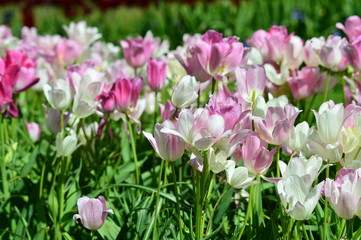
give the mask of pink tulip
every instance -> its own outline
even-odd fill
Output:
[[[271,151],[267,151],[267,143],[262,140],[257,133],[250,132],[244,140],[244,142],[242,145],[242,155],[244,162],[245,167],[251,172],[255,174],[263,174],[271,165],[273,160],[273,156],[276,150],[276,147]]]
[[[158,61],[154,59],[152,59],[148,62],[147,71],[148,83],[150,88],[154,91],[159,91],[163,89],[165,85],[166,77],[166,63],[163,61]]]
[[[332,35],[327,38],[327,40],[325,44],[321,49],[321,64],[325,67],[332,70],[337,71],[341,71],[345,70],[348,64],[348,62],[345,54],[344,53],[344,48],[347,44],[347,40],[338,36],[334,36]]]
[[[2,74],[9,73],[11,76],[11,83],[15,93],[24,91],[31,87],[39,81],[39,78],[35,78],[36,70],[36,63],[28,58],[24,51],[17,50],[11,50],[13,51],[8,51],[4,60],[5,65],[3,70],[0,65],[0,73]]]
[[[223,34],[217,32],[213,30],[209,30],[201,36],[194,46],[191,46],[189,50],[190,56],[183,60],[182,56],[176,55],[176,56],[187,72],[188,74],[196,77],[197,81],[204,82],[213,77],[218,80],[223,80],[223,76],[228,73],[233,71],[238,66],[243,66],[246,60],[249,51],[244,48],[242,43],[238,42],[238,38],[234,36],[226,38],[223,38]]]
[[[167,119],[163,124],[156,124],[154,130],[154,138],[151,133],[145,132],[143,130],[143,133],[159,156],[164,160],[169,161],[175,161],[181,158],[184,152],[185,148],[185,143],[181,137],[171,134],[162,132],[161,129],[164,127],[171,129],[175,129],[175,124]]]
[[[225,129],[223,130],[232,130],[237,123],[239,122],[242,112],[242,105],[238,103],[237,99],[233,97],[229,97],[226,99],[222,101],[214,95],[210,95],[210,100],[206,107],[211,115],[217,114],[223,117],[225,125],[224,124]]]
[[[263,66],[253,65],[249,67],[248,66],[247,70],[239,68],[238,67],[235,71],[236,78],[237,80],[238,90],[244,100],[250,103],[254,102],[258,96],[263,95],[263,92],[265,88],[266,82],[266,74],[265,70]]]
[[[98,100],[100,102],[102,111],[106,113],[110,113],[114,111],[116,107],[116,96],[114,92],[115,87],[115,83],[110,91],[105,91],[99,95]]]
[[[349,40],[349,42],[353,42],[355,39],[361,35],[361,18],[358,16],[351,16],[346,19],[345,26],[341,23],[337,23],[336,26],[339,29],[344,31],[347,36]]]
[[[160,109],[161,113],[162,121],[169,120],[173,120],[173,117],[175,113],[176,109],[176,108],[169,99],[168,101],[167,99],[166,104],[166,105],[159,104]]]
[[[290,133],[291,127],[293,126],[294,122],[300,111],[295,107],[290,104],[285,105],[287,106],[281,107],[268,107],[266,115],[266,120],[259,117],[254,117],[254,122],[255,128],[263,140],[270,144],[277,145],[282,145],[287,139]]]
[[[152,55],[156,46],[156,44],[152,41],[148,39],[137,38],[135,39],[128,38],[127,40],[121,40],[120,43],[123,49],[124,57],[128,64],[134,68],[142,67],[146,62],[148,62]]]
[[[319,68],[306,66],[301,69],[301,70],[297,71],[296,75],[293,76],[288,78],[288,81],[292,92],[296,99],[304,99],[309,97],[313,95],[314,94],[316,89],[320,87],[323,82],[326,81],[327,76],[327,72],[321,73]]]
[[[108,213],[114,214],[112,209],[107,209],[105,198],[102,196],[100,196],[96,199],[92,198],[84,197],[79,198],[77,202],[79,214],[75,214],[72,219],[77,223],[78,223],[78,219],[80,219],[84,227],[90,230],[96,230],[102,227],[105,221],[106,217]]]
[[[3,114],[4,117],[7,117],[9,115],[16,118],[18,117],[18,109],[13,100],[12,95],[12,88],[10,84],[6,80],[4,76],[2,78],[0,75],[0,114]]]
[[[361,186],[361,169],[354,170],[352,169],[344,169],[344,168],[339,171],[336,181],[327,178],[324,187],[324,194],[331,206],[339,217],[346,219],[350,219],[354,217],[354,215],[361,217],[361,194],[360,190]]]
[[[272,26],[268,32],[261,30],[256,31],[248,42],[252,47],[256,47],[261,53],[265,61],[269,60],[273,61],[277,63],[281,62],[285,55],[286,47],[290,40],[291,35],[288,35],[287,27],[281,26]]]
[[[42,129],[39,124],[38,124],[35,122],[31,122],[29,123],[25,122],[25,124],[27,128],[30,138],[35,142],[39,140]]]
[[[360,71],[361,69],[361,35],[349,44],[346,45],[343,49],[346,56],[348,60],[352,66],[356,71]]]
[[[55,52],[59,63],[64,66],[74,63],[74,62],[79,56],[82,52],[84,48],[84,46],[73,40],[63,38],[61,41],[56,44],[55,48]]]
[[[114,84],[115,84],[114,92],[115,96],[116,104],[116,109],[121,112],[132,111],[133,111],[135,106],[136,106],[139,95],[141,90],[142,84],[142,80],[141,78],[129,79],[122,78],[118,78]]]

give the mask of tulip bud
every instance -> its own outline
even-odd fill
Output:
[[[77,202],[79,214],[75,214],[72,219],[77,223],[78,223],[78,219],[80,219],[84,227],[90,230],[96,230],[102,227],[105,221],[108,212],[109,213],[114,214],[112,209],[107,209],[106,204],[105,198],[102,196],[100,196],[96,199],[85,197],[83,197],[79,198]]]
[[[187,75],[180,80],[180,81],[177,87],[174,89],[172,97],[172,101],[174,105],[178,108],[182,108],[190,106],[190,105],[196,101],[198,97],[198,93],[200,85],[199,84],[194,77]]]
[[[148,83],[150,88],[154,91],[159,91],[163,89],[165,85],[166,77],[166,63],[163,61],[158,61],[154,59],[152,59],[148,62],[147,71]]]
[[[69,135],[64,138],[62,136],[61,132],[59,133],[58,134],[56,138],[56,145],[57,153],[59,156],[63,156],[66,157],[71,155],[78,147],[77,142],[78,142],[77,137],[74,131],[71,131]]]
[[[140,78],[130,79],[120,78],[116,80],[114,92],[116,101],[116,107],[119,112],[133,111],[134,107],[136,106],[139,95],[141,90],[142,84],[142,79]]]
[[[42,130],[40,126],[38,126],[40,125],[34,122],[28,123],[26,122],[25,124],[26,126],[30,137],[33,141],[34,142],[38,141],[40,137],[41,131]]]

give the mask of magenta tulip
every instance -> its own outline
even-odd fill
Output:
[[[159,91],[163,89],[165,85],[166,77],[166,63],[163,61],[158,61],[154,59],[151,59],[148,63],[147,70],[148,84],[152,91]]]

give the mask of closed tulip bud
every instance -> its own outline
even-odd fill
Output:
[[[133,111],[137,103],[141,89],[142,85],[142,80],[141,78],[129,79],[124,78],[120,78],[116,80],[115,84],[115,88],[114,92],[116,101],[116,107],[119,112]]]
[[[352,43],[346,45],[343,49],[346,56],[348,60],[352,66],[356,71],[360,71],[361,69],[361,36],[357,37]]]
[[[78,223],[78,219],[80,219],[84,227],[90,230],[96,230],[102,227],[105,221],[106,217],[108,213],[114,214],[112,209],[107,209],[105,198],[103,196],[99,196],[99,197],[95,199],[93,198],[83,197],[79,198],[77,202],[79,214],[75,214],[72,219],[77,223]]]
[[[148,83],[150,88],[154,91],[159,91],[163,89],[165,85],[166,77],[166,63],[163,61],[158,61],[154,59],[152,59],[148,62],[147,71]]]
[[[260,139],[257,133],[252,132],[247,135],[242,146],[242,155],[244,162],[245,167],[254,174],[263,174],[271,165],[273,160],[273,156],[276,150],[276,147],[271,151],[267,151],[267,143]]]
[[[70,82],[66,79],[59,79],[54,83],[50,83],[46,84],[43,88],[44,94],[47,100],[54,109],[61,110],[65,110],[70,104],[72,100],[72,96]]]
[[[25,124],[27,128],[30,138],[35,142],[39,140],[42,128],[38,124],[34,122],[28,123],[26,122]]]
[[[294,152],[299,152],[303,150],[306,147],[307,141],[313,130],[313,129],[309,127],[308,123],[304,121],[305,122],[299,123],[296,127],[292,126],[290,133],[290,135],[286,143],[287,146]]]
[[[172,97],[172,101],[174,105],[178,108],[182,108],[190,106],[190,105],[196,101],[198,97],[198,93],[200,86],[199,84],[194,77],[187,75],[180,80],[180,81],[177,87],[174,89]]]
[[[175,161],[181,158],[184,152],[185,148],[185,144],[184,140],[180,137],[172,134],[161,132],[162,128],[165,127],[171,129],[175,129],[175,124],[167,119],[163,124],[156,124],[154,130],[154,138],[151,133],[145,132],[143,130],[143,133],[159,156],[164,160],[169,161]]]

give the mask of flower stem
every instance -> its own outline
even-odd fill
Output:
[[[153,129],[154,130],[155,125],[157,122],[157,112],[158,98],[157,99],[158,95],[158,92],[155,92],[155,96],[154,107],[154,113],[153,120],[154,124]]]
[[[248,203],[247,210],[245,218],[243,225],[241,229],[238,237],[237,240],[240,240],[243,234],[249,218],[250,214],[252,210],[252,205],[253,191],[254,185],[251,185],[250,188],[249,199]]]
[[[200,182],[201,178],[199,173],[197,171],[196,173],[196,179],[195,183],[196,187],[196,193],[195,197],[196,203],[196,240],[199,240],[203,238],[203,230],[201,224],[202,226],[202,211],[201,192],[201,184]]]
[[[292,219],[294,218],[289,217],[290,220],[288,225],[287,232],[287,238],[288,240],[292,239],[291,236],[291,232],[294,220]]]
[[[277,148],[276,153],[276,177],[280,177],[280,170],[279,166],[280,154],[280,146],[275,147]]]
[[[347,239],[353,239],[353,228],[354,218],[353,218],[349,220],[348,220],[346,225],[347,227]]]
[[[325,88],[324,93],[323,103],[324,102],[326,102],[327,98],[328,91],[329,91],[330,78],[330,74],[328,71],[327,75]]]
[[[157,239],[157,226],[158,208],[159,198],[160,194],[160,190],[162,179],[162,174],[164,166],[164,162],[162,159],[161,164],[159,171],[158,187],[157,190],[155,212],[154,217],[153,234],[153,239]]]
[[[327,219],[328,207],[328,203],[327,199],[325,199],[324,214],[323,231],[323,239],[326,240],[327,238]],[[329,178],[329,168],[330,167],[326,168],[326,179]]]
[[[303,233],[306,240],[310,240],[309,239],[305,226],[305,223],[304,222],[302,223]]]
[[[341,73],[341,79],[342,87],[343,91],[342,89],[343,97],[343,103],[346,105],[347,104],[345,90],[346,84],[345,82],[344,75],[345,74]]]
[[[126,116],[128,127],[128,129],[131,141],[131,144],[133,156],[135,167],[135,183],[137,184],[139,183],[140,175],[139,167],[136,150],[136,144],[134,134],[134,132],[129,118],[127,114]]]
[[[5,155],[5,148],[6,144],[5,135],[5,121],[4,117],[2,117],[1,126],[1,142],[2,156],[0,160],[1,170],[2,182],[4,197],[6,199],[11,196],[10,195],[8,184],[6,168]]]
[[[177,209],[178,220],[179,230],[180,239],[183,240],[182,226],[181,215],[180,208],[179,197],[177,185],[176,173],[175,166],[175,162],[171,162],[173,174],[174,188],[174,193],[176,197]]]

